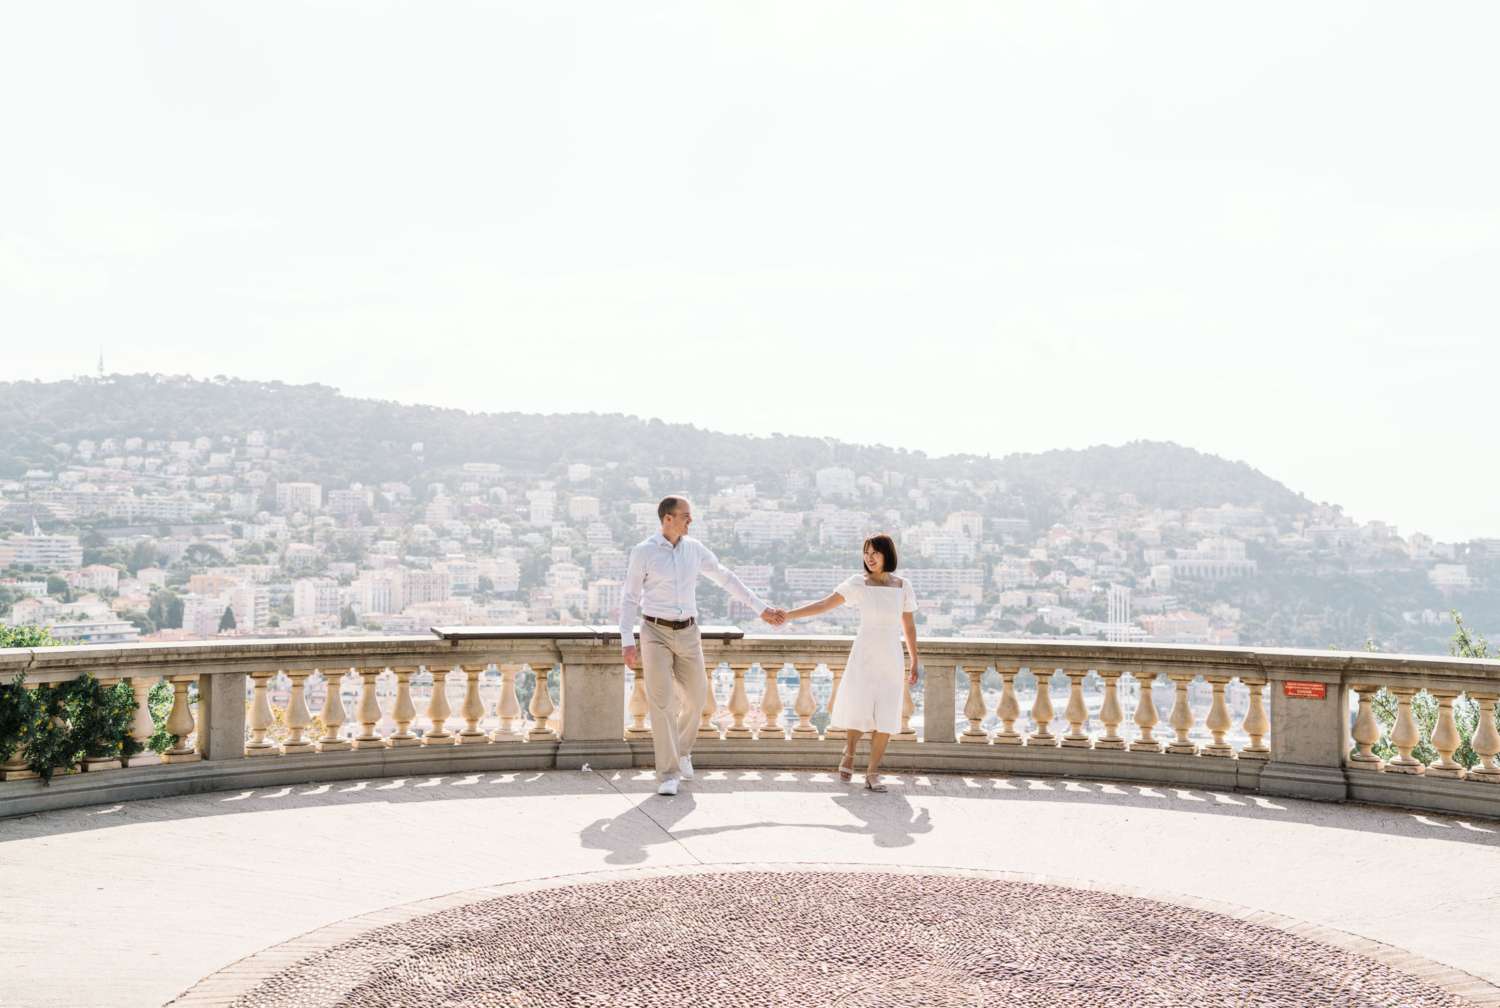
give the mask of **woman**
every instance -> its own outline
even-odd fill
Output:
[[[870,757],[865,786],[880,793],[888,790],[877,771],[890,736],[900,731],[905,686],[916,683],[919,660],[915,622],[916,598],[909,581],[894,576],[898,558],[892,538],[879,533],[866,539],[863,546],[864,571],[843,582],[833,594],[818,602],[787,612],[787,619],[814,616],[852,601],[859,606],[861,621],[830,715],[831,726],[846,729],[846,744],[838,772],[842,782],[852,781],[856,745],[865,732],[871,732]],[[904,632],[911,665],[904,665],[900,637]]]

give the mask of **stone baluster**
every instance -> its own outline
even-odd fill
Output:
[[[306,731],[313,721],[305,697],[306,680],[315,670],[310,668],[299,670],[286,670],[291,682],[291,690],[285,712],[285,721],[288,731],[288,738],[280,745],[280,753],[288,755],[314,751],[314,742],[306,736]]]
[[[1090,748],[1092,740],[1086,729],[1088,714],[1083,695],[1082,680],[1088,674],[1088,669],[1069,669],[1064,671],[1069,680],[1069,699],[1064,712],[1064,718],[1069,726],[1069,731],[1060,739],[1063,747]]]
[[[710,668],[705,664],[706,687],[705,696],[705,703],[701,716],[700,726],[697,733],[697,739],[716,739],[720,738],[719,730],[712,724],[712,718],[718,708],[718,702],[714,689],[714,673],[717,669],[717,665]]]
[[[391,747],[416,746],[422,744],[419,736],[411,730],[411,724],[416,718],[416,710],[410,687],[410,678],[417,670],[417,666],[393,666],[391,670],[397,679],[397,692],[391,714],[397,730],[386,738],[386,746]]]
[[[1196,722],[1189,701],[1189,687],[1195,676],[1190,673],[1168,673],[1168,677],[1175,685],[1175,700],[1167,722],[1175,730],[1176,738],[1168,742],[1165,751],[1172,754],[1195,755],[1198,751],[1198,745],[1189,739],[1189,733]]]
[[[1471,741],[1471,746],[1480,758],[1480,764],[1470,770],[1468,776],[1470,780],[1500,784],[1500,767],[1497,763],[1497,758],[1500,754],[1500,734],[1496,725],[1496,707],[1500,694],[1478,694],[1469,694],[1479,704],[1479,719]]]
[[[1037,727],[1026,739],[1026,745],[1038,745],[1053,746],[1057,745],[1057,738],[1050,730],[1050,723],[1054,716],[1054,712],[1050,697],[1050,680],[1053,669],[1031,669],[1036,679],[1037,693],[1031,713]]]
[[[555,741],[559,736],[549,722],[556,708],[551,698],[548,682],[553,667],[549,666],[532,666],[536,679],[536,686],[530,704],[530,710],[535,723],[527,735],[527,741]]]
[[[896,735],[892,737],[892,741],[905,741],[914,742],[918,740],[918,735],[915,729],[911,727],[910,720],[915,714],[915,705],[912,693],[913,684],[908,684],[904,686],[902,698],[902,724],[901,731]],[[843,737],[847,740],[847,733]]]
[[[733,720],[726,732],[726,739],[748,739],[754,736],[753,730],[743,722],[751,709],[745,685],[745,676],[751,666],[747,664],[730,664],[734,676],[733,687],[727,706]]]
[[[1240,677],[1242,684],[1246,686],[1249,692],[1248,708],[1242,725],[1251,742],[1239,750],[1239,759],[1269,759],[1271,749],[1263,742],[1270,729],[1270,723],[1265,709],[1263,692],[1268,680]]]
[[[1357,750],[1347,758],[1351,768],[1380,771],[1384,769],[1384,761],[1373,752],[1373,747],[1380,741],[1381,731],[1373,710],[1373,698],[1379,687],[1372,685],[1352,685],[1350,689],[1356,693],[1358,700],[1358,711],[1350,733]]]
[[[113,756],[93,757],[84,756],[79,762],[78,767],[79,772],[92,772],[111,769],[118,769],[124,766],[121,755],[117,753]],[[97,680],[107,695],[121,680],[117,678],[101,679]]]
[[[357,673],[364,681],[354,720],[364,729],[353,740],[353,749],[385,748],[385,739],[379,734],[378,724],[383,715],[377,695],[376,679],[385,670],[381,667],[367,668],[357,668]]]
[[[500,693],[496,703],[497,728],[491,733],[490,738],[492,742],[518,742],[523,740],[521,726],[522,714],[516,690],[515,680],[521,666],[508,665],[499,667],[502,679]]]
[[[1014,728],[1015,723],[1022,715],[1014,687],[1014,678],[1019,671],[1019,667],[1008,667],[1002,668],[997,666],[996,671],[1000,678],[1002,687],[996,713],[1002,725],[994,734],[993,739],[994,744],[1019,745],[1023,743],[1023,735]]]
[[[1114,670],[1097,670],[1104,684],[1104,695],[1099,714],[1100,721],[1104,729],[1104,734],[1094,741],[1094,748],[1104,750],[1122,750],[1126,748],[1126,739],[1119,734],[1119,727],[1124,720],[1123,710],[1119,701],[1118,688],[1118,681],[1122,673]]]
[[[1205,723],[1212,736],[1213,741],[1201,749],[1204,756],[1227,758],[1234,756],[1234,748],[1224,740],[1224,736],[1232,726],[1225,699],[1225,690],[1232,677],[1228,676],[1205,676],[1206,681],[1212,686],[1212,699],[1210,709]]]
[[[1154,730],[1160,719],[1154,702],[1153,685],[1158,677],[1157,673],[1138,672],[1134,676],[1139,687],[1138,698],[1133,719],[1138,729],[1138,737],[1127,746],[1130,751],[1161,752],[1162,742],[1154,737]]]
[[[0,767],[0,781],[7,781],[32,778],[40,776],[29,768],[24,744],[18,746]],[[26,690],[34,690],[35,686],[23,683],[22,688]]]
[[[643,740],[652,738],[652,727],[646,723],[649,712],[649,703],[644,682],[643,668],[638,667],[632,670],[633,681],[627,707],[633,723],[626,728],[625,735],[626,740]]]
[[[192,762],[201,760],[201,754],[187,744],[195,728],[195,722],[189,698],[189,686],[198,679],[196,675],[179,675],[167,677],[174,690],[173,703],[165,724],[166,729],[173,737],[173,744],[162,755],[162,762],[167,763]]]
[[[489,742],[488,734],[478,726],[485,716],[485,709],[480,692],[480,678],[487,667],[486,663],[479,664],[462,664],[458,667],[466,674],[466,683],[465,694],[460,707],[459,716],[465,723],[465,727],[456,733],[458,744],[480,744]]]
[[[420,740],[422,745],[455,745],[457,740],[454,733],[447,730],[446,722],[452,715],[451,704],[447,695],[447,685],[450,668],[427,666],[433,680],[432,690],[425,712],[430,727],[423,733]]]
[[[348,671],[343,669],[334,670],[322,669],[327,685],[327,692],[321,716],[324,726],[324,736],[316,741],[315,747],[318,752],[346,751],[352,748],[350,741],[343,737],[342,729],[347,717],[341,694],[342,682]]]
[[[830,739],[843,740],[847,738],[847,730],[842,727],[834,727],[831,722],[832,713],[846,665],[841,664],[828,664],[832,679],[832,683],[828,706],[828,712],[830,716],[830,724],[824,731],[824,739]]]
[[[1412,755],[1412,751],[1420,742],[1420,734],[1411,707],[1412,698],[1419,690],[1411,687],[1390,687],[1390,692],[1396,696],[1398,703],[1397,717],[1392,731],[1391,742],[1399,754],[1386,763],[1386,772],[1423,774],[1427,767]]]
[[[982,728],[982,723],[988,712],[984,702],[981,687],[981,680],[986,668],[970,666],[960,668],[955,671],[965,673],[969,680],[969,687],[963,710],[965,717],[969,720],[969,725],[958,738],[959,743],[989,743],[989,734]]]
[[[132,737],[141,747],[141,752],[126,758],[126,766],[133,767],[160,764],[161,756],[146,747],[155,730],[155,724],[150,712],[149,693],[159,680],[157,676],[148,677],[132,677],[128,680],[136,701],[131,730]]]
[[[799,687],[792,708],[799,721],[791,730],[792,739],[817,740],[819,736],[818,729],[812,723],[812,717],[816,712],[817,707],[812,688],[812,675],[817,663],[794,663],[793,666],[798,675]]]
[[[762,661],[761,666],[765,673],[765,690],[761,706],[761,710],[764,717],[764,723],[757,734],[757,738],[762,740],[783,739],[787,736],[784,729],[779,722],[780,714],[784,708],[779,689],[779,681],[780,665],[773,667]]]
[[[278,755],[279,747],[265,736],[274,723],[274,716],[269,702],[268,691],[269,680],[276,675],[277,671],[257,671],[249,673],[252,683],[252,695],[247,720],[252,738],[244,744],[244,756],[250,757]]]
[[[1438,752],[1438,759],[1427,766],[1426,775],[1461,779],[1466,776],[1466,768],[1452,757],[1463,742],[1457,728],[1452,705],[1459,695],[1458,691],[1432,690],[1428,692],[1438,701],[1438,718],[1432,734],[1431,746]]]

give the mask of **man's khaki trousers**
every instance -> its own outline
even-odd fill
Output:
[[[706,698],[706,674],[699,627],[695,624],[680,631],[643,620],[639,629],[640,657],[648,703],[654,745],[655,765],[658,781],[680,776],[680,757],[689,755],[697,735]]]

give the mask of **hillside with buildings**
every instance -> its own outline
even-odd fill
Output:
[[[51,623],[60,636],[92,641],[418,631],[434,624],[612,623],[628,549],[655,526],[654,503],[664,492],[685,491],[694,498],[697,533],[763,595],[787,605],[819,597],[855,568],[860,540],[875,530],[895,535],[919,595],[923,633],[986,636],[1084,635],[1126,640],[1339,647],[1445,653],[1451,605],[1484,631],[1500,623],[1494,580],[1500,542],[1443,543],[1375,521],[1356,524],[1333,505],[1315,504],[1251,467],[1173,444],[1148,442],[1003,457],[947,456],[806,437],[746,437],[619,415],[484,414],[350,398],[328,387],[138,375],[0,385],[0,612],[7,622]],[[750,615],[705,585],[706,619],[749,624]],[[842,632],[855,614],[836,610],[794,632]]]

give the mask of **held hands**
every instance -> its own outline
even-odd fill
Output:
[[[786,611],[777,608],[769,607],[760,613],[760,618],[764,621],[773,626],[779,626],[783,624],[788,617]]]

